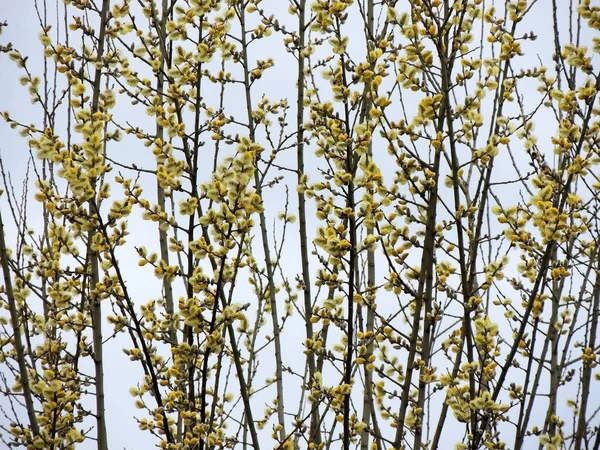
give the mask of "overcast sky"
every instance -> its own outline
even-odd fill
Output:
[[[140,380],[141,369],[123,354],[122,348],[129,345],[126,335],[106,342],[106,383],[109,445],[111,449],[146,449],[155,442],[148,433],[139,431],[133,416],[137,413],[128,390]],[[43,68],[42,47],[37,37],[40,30],[39,21],[31,1],[16,1],[0,0],[0,21],[6,20],[8,24],[0,38],[0,46],[10,42],[25,55],[29,56],[28,65],[32,72],[41,74]],[[254,47],[251,59],[275,58],[275,66],[256,87],[253,99],[256,105],[263,93],[273,101],[287,97],[291,105],[288,121],[292,130],[295,122],[294,100],[295,96],[296,68],[294,59],[284,51],[280,38],[268,38]],[[550,0],[539,0],[528,22],[519,25],[522,34],[533,30],[538,36],[536,43],[523,43],[526,56],[518,60],[525,67],[538,66],[540,59],[552,71],[553,36]],[[32,106],[27,89],[18,83],[22,72],[4,57],[0,61],[0,111],[9,110],[13,117],[26,123],[41,123],[40,109]],[[4,121],[0,121],[0,154],[17,191],[24,180],[29,157],[26,141],[20,137],[17,131],[9,129]],[[273,221],[286,203],[285,184],[289,187],[290,210],[296,208],[296,194],[293,178],[287,176],[284,182],[265,192],[264,200],[269,216],[269,229],[271,233]],[[284,337],[284,362],[299,370],[303,366],[302,345],[305,334],[297,314],[295,323],[287,328]],[[150,154],[140,141],[128,137],[118,148],[108,149],[116,154],[121,162],[151,167],[154,163]],[[141,220],[140,215],[133,213],[130,222],[131,234],[128,241],[128,247],[147,245],[157,249],[157,228],[151,223]],[[148,271],[143,279],[135,278],[128,279],[128,286],[138,304],[160,296],[161,283]],[[294,277],[301,272],[297,240],[297,229],[293,226],[288,232],[282,267],[291,284],[295,285]],[[141,113],[142,109],[131,107],[126,99],[119,100],[114,116],[148,130],[153,128],[153,119]],[[539,110],[536,131],[540,142],[550,148],[550,137],[557,130],[550,112]],[[357,8],[352,7],[351,18],[346,29],[357,54],[362,51],[362,27]],[[244,110],[243,91],[239,87],[227,92],[225,108],[227,114],[239,115],[243,121]],[[264,9],[271,12],[284,23],[293,23],[287,13],[287,1],[267,0],[262,3]],[[494,177],[514,177],[514,169],[505,155],[498,160]],[[526,105],[531,108],[539,98],[535,83],[523,84]],[[32,202],[28,220],[32,228],[40,229],[42,222],[40,206]],[[286,391],[289,410],[296,404],[300,394],[297,381],[286,378],[294,388]],[[121,251],[119,257],[124,266],[132,267],[132,274],[137,274],[137,255]],[[255,398],[256,415],[260,417],[266,403],[273,398],[274,389],[269,389],[264,397]],[[274,371],[273,360],[261,359],[259,382]],[[311,176],[318,177],[317,160],[311,156],[306,163]],[[241,303],[245,303],[244,297],[252,296],[250,286],[239,286],[237,292]],[[292,167],[295,156],[293,149],[282,155],[280,161]],[[393,164],[380,166],[385,178],[391,179],[396,168]],[[508,198],[518,198],[518,190],[509,186],[501,192]],[[206,101],[217,104],[219,91],[215,88],[213,92],[206,93]],[[142,176],[142,182],[148,184],[148,197],[154,189],[151,178]],[[209,180],[212,164],[203,165],[202,173]],[[590,43],[592,35],[587,30],[581,37],[581,42]],[[317,221],[311,214],[309,227],[313,234]],[[409,107],[416,108],[410,93],[406,93]],[[236,392],[237,382],[232,375],[230,391]],[[448,436],[456,441],[462,439],[450,429]],[[94,441],[88,440],[81,448],[94,448]],[[8,240],[15,239],[14,230],[7,229]],[[3,200],[0,204],[3,214],[9,213]],[[281,233],[281,227],[278,223],[276,232]],[[553,125],[545,127],[546,120]],[[383,146],[380,155],[386,155]],[[568,12],[562,3],[563,13]],[[399,10],[405,7],[399,2]],[[255,248],[260,249],[257,239]],[[48,9],[54,11],[53,3]],[[55,12],[49,12],[50,19]]]

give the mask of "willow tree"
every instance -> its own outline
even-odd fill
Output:
[[[11,448],[119,448],[131,433],[142,448],[413,449],[600,448],[600,387],[596,384],[600,303],[599,203],[600,73],[593,66],[593,53],[600,53],[600,7],[571,1],[398,0],[169,0],[155,1],[65,0],[63,4],[17,5],[14,11],[40,20],[39,52],[29,55],[18,49],[33,38],[26,32],[0,48],[22,74],[19,79],[3,78],[3,89],[27,88],[33,106],[11,105],[2,118],[24,138],[1,148],[4,189],[0,202],[0,254],[4,284],[0,294],[1,440]],[[117,409],[130,411],[130,423],[111,421]],[[133,386],[106,382],[109,376],[136,379]],[[127,357],[108,351],[117,345]]]

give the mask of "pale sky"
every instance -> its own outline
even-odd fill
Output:
[[[124,334],[107,342],[105,348],[106,399],[109,446],[111,450],[151,448],[155,441],[150,434],[139,430],[133,416],[141,417],[143,412],[135,409],[129,391],[141,378],[141,368],[122,353],[122,348],[130,345],[128,336]],[[276,64],[255,87],[253,99],[255,106],[263,93],[272,101],[288,97],[290,108],[288,116],[289,131],[295,127],[295,98],[296,64],[294,59],[284,51],[280,38],[272,36],[253,48],[252,60],[274,57]],[[32,2],[0,0],[0,21],[6,20],[8,24],[0,38],[0,46],[10,42],[24,54],[29,56],[28,65],[34,73],[43,71],[42,47],[37,37],[40,27]],[[550,0],[540,0],[535,5],[529,21],[519,25],[520,35],[533,30],[538,36],[538,41],[522,43],[526,56],[518,60],[524,67],[539,66],[540,59],[550,71],[554,70],[551,58],[554,50]],[[31,105],[27,89],[19,84],[20,70],[0,54],[0,111],[9,110],[12,116],[26,123],[40,123],[39,109]],[[0,124],[0,154],[17,191],[23,182],[28,158],[27,143],[2,120]],[[138,256],[121,248],[118,254],[121,264],[129,271],[128,286],[137,305],[161,296],[161,284],[149,270],[142,274],[137,266]],[[295,314],[291,323],[287,324],[283,335],[284,363],[300,371],[304,363],[303,351],[304,331],[299,315]],[[266,191],[263,199],[267,209],[269,233],[271,237],[274,220],[285,205],[285,186],[289,186],[289,200],[291,213],[297,208],[294,178],[285,172],[285,179],[274,188]],[[122,162],[151,167],[155,164],[148,150],[138,140],[127,138],[119,144],[112,143],[108,151]],[[153,251],[159,250],[155,224],[142,220],[138,210],[131,217],[127,249],[144,245]],[[296,223],[287,230],[282,268],[291,285],[295,286],[295,277],[301,272]],[[154,120],[141,112],[143,108],[131,106],[126,98],[118,98],[118,105],[114,112],[117,121],[128,121],[147,130],[153,129]],[[540,147],[550,148],[550,137],[556,133],[556,125],[549,111],[542,109],[537,113],[536,133]],[[361,20],[354,6],[345,32],[350,36],[351,52],[361,54],[363,34]],[[225,99],[225,112],[245,120],[243,91],[240,86],[227,91]],[[390,181],[397,168],[387,154],[380,140],[375,140],[374,152],[385,179]],[[262,7],[293,28],[293,22],[287,12],[287,2],[276,0],[262,1]],[[300,392],[298,378],[286,376],[286,399],[288,412],[295,411]],[[271,401],[275,392],[274,385],[252,399],[256,419],[262,417],[265,404]],[[515,177],[510,161],[506,155],[497,159],[496,181]],[[534,82],[528,82],[521,87],[526,106],[531,109],[540,97]],[[28,216],[29,227],[37,229],[42,226],[41,207],[32,199]],[[273,374],[274,361],[261,357],[257,384]],[[320,178],[318,163],[309,147],[307,159],[307,172],[316,179]],[[508,186],[499,191],[507,203],[520,201],[517,187]],[[248,285],[240,285],[236,291],[240,303],[251,301],[253,295]],[[295,149],[290,149],[279,157],[278,163],[294,167]],[[387,293],[382,291],[379,305],[386,314],[396,306],[394,297],[386,305]],[[147,188],[147,197],[154,198],[155,187],[150,178],[142,176],[141,181]],[[318,222],[314,215],[312,202],[309,206],[309,229],[313,236]],[[460,441],[462,435],[451,429],[452,419],[445,437],[452,443]],[[213,92],[205,91],[205,101],[216,104],[219,92],[215,87]],[[208,182],[212,169],[212,158],[200,171]],[[416,94],[404,93],[408,107],[416,108]],[[257,226],[255,244],[258,259],[263,258]],[[270,448],[270,433],[273,418],[265,430],[266,448]],[[338,383],[338,376],[328,369],[328,383]],[[588,32],[581,35],[581,42],[590,45],[592,34]],[[279,295],[279,312],[283,312],[285,296],[283,290]],[[96,443],[89,439],[79,449],[93,449]],[[231,375],[229,391],[236,392],[237,380]],[[3,197],[0,206],[7,222],[8,210]],[[8,243],[15,239],[14,231],[9,228],[7,234]],[[311,275],[314,280],[317,263],[313,258]],[[277,223],[277,238],[281,237],[281,224]],[[504,319],[500,316],[501,328],[508,329]],[[515,104],[508,114],[519,114]],[[447,191],[441,195],[449,201],[451,193]],[[121,192],[116,186],[112,193],[118,197]],[[378,275],[378,281],[383,283],[383,270]],[[104,335],[108,337],[110,328],[106,324]],[[361,395],[362,387],[356,386],[357,395]],[[528,169],[527,161],[523,161],[523,171]],[[234,149],[228,148],[224,153],[231,154]],[[487,122],[482,133],[487,134]],[[431,405],[435,412],[440,406]],[[176,297],[182,292],[179,285]],[[321,76],[318,68],[314,76]],[[267,355],[273,355],[272,350],[267,350]],[[547,120],[553,125],[544,126]],[[398,119],[403,117],[398,109]],[[104,312],[109,313],[107,303]],[[407,358],[403,352],[399,358]],[[270,332],[270,324],[265,328]]]

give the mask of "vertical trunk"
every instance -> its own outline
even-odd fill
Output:
[[[580,450],[587,446],[587,424],[586,415],[590,393],[592,366],[592,361],[585,361],[584,359],[582,373],[581,402],[579,408],[579,414],[577,420],[577,427],[575,437],[575,450]],[[596,347],[596,342],[599,323],[598,316],[600,312],[600,271],[597,270],[596,278],[593,291],[593,302],[591,315],[589,340],[587,345],[593,352]],[[597,439],[595,448],[597,448],[598,441]],[[600,430],[597,435],[600,436]],[[600,257],[597,261],[600,262]]]
[[[347,205],[351,211],[349,221],[349,235],[350,241],[348,275],[348,297],[347,301],[348,305],[347,318],[347,347],[344,368],[344,382],[349,392],[345,395],[344,402],[343,435],[343,446],[344,450],[349,450],[350,446],[350,416],[351,412],[350,403],[352,379],[352,368],[354,347],[353,343],[354,337],[354,304],[356,261],[357,254],[356,249],[357,241],[356,237],[357,231],[355,214],[354,183],[352,177],[348,185],[348,194]],[[354,159],[351,145],[347,148],[346,173],[353,173],[353,163]],[[349,128],[350,121],[347,115],[346,123]]]
[[[371,417],[373,409],[373,377],[371,371],[365,369],[364,376],[364,383],[362,421],[366,425],[365,429],[361,432],[360,443],[361,450],[369,450],[369,432]],[[375,315],[372,307],[375,297],[375,254],[374,250],[368,250],[367,257],[367,300],[367,312],[365,332],[373,332],[375,319]],[[367,53],[371,50],[370,42],[374,46],[378,45],[374,37],[374,4],[373,0],[367,0],[367,21],[366,25],[367,33]],[[371,109],[370,97],[365,97],[364,102],[363,117],[361,117],[361,122],[365,121],[367,112]],[[373,352],[374,345],[374,341],[372,338],[367,347],[366,355],[370,356]],[[367,235],[374,235],[374,227],[367,227],[366,232]],[[372,158],[372,142],[369,146],[368,158]],[[373,299],[373,302],[368,300]]]
[[[409,402],[409,397],[415,366],[418,342],[418,338],[422,312],[429,310],[431,301],[431,292],[425,289],[430,284],[428,280],[433,274],[428,273],[433,270],[435,242],[435,228],[437,212],[437,190],[441,157],[441,151],[436,151],[433,168],[435,175],[435,183],[430,193],[428,206],[424,245],[422,255],[418,289],[415,301],[415,308],[411,332],[411,340],[409,349],[408,362],[402,393],[396,432],[394,440],[394,447],[401,448],[404,434],[403,429]],[[421,360],[426,352],[422,342]],[[415,444],[420,442],[420,437],[415,436]],[[424,326],[428,326],[429,321],[427,319]]]
[[[348,307],[346,319],[346,353],[344,359],[343,382],[348,392],[344,395],[343,410],[343,450],[349,450],[351,442],[350,433],[351,400],[352,384],[352,372],[355,333],[354,328],[355,315],[354,306],[354,298],[357,276],[357,234],[355,188],[354,181],[359,155],[354,155],[351,138],[345,148],[345,172],[351,175],[347,184],[346,207],[350,212],[347,219],[348,225],[344,224],[344,229],[348,229],[349,246],[348,251],[348,288],[347,303]],[[346,136],[352,136],[352,122],[348,102],[344,102],[344,122]],[[343,53],[340,57],[340,64],[342,68],[342,82],[345,87],[349,85],[346,70],[346,60]],[[337,21],[337,35],[341,37],[340,23]]]
[[[279,430],[279,439],[283,442],[286,436],[285,425],[282,361],[280,330],[275,293],[274,270],[271,259],[265,212],[261,211],[259,217],[262,243],[268,281],[268,287],[269,293],[268,298],[271,308],[271,317],[273,324],[273,331],[275,352],[276,376],[276,386],[278,402],[277,407],[278,422],[281,427]],[[255,139],[255,130],[254,119],[252,111],[251,86],[249,72],[248,43],[246,37],[245,8],[240,4],[240,14],[241,38],[244,72],[244,78],[245,96],[247,116],[250,138],[254,143]],[[256,166],[254,175],[255,181],[255,191],[262,199],[262,182],[258,168]]]
[[[191,187],[191,198],[199,198],[197,181],[198,173],[198,165],[200,141],[200,107],[203,77],[198,77],[196,83],[196,90],[194,118],[192,147],[185,141],[184,147],[190,175]],[[208,349],[203,356],[204,358],[201,375],[200,408],[200,416],[203,427],[206,419],[207,397],[207,387],[209,355]],[[196,407],[196,388],[194,382],[196,368],[194,363],[188,363],[188,378],[187,395],[189,403],[195,410]],[[194,269],[194,256],[192,252],[187,253],[187,266],[185,270],[187,275],[186,294],[188,298],[192,298],[194,294],[192,285],[189,281]],[[194,241],[194,231],[196,227],[196,215],[192,213],[189,217],[186,235],[188,242]],[[193,327],[189,325],[184,325],[183,338],[191,348],[194,344],[194,336]],[[211,319],[211,334],[214,330],[215,318],[218,307],[218,300],[215,296]],[[198,43],[203,40],[203,29],[199,26],[198,33]],[[194,428],[196,419],[192,419],[188,424],[186,431]],[[201,74],[202,62],[197,62],[197,72]],[[183,123],[183,117],[180,109],[178,113],[180,122]],[[200,450],[204,449],[205,441],[200,440]],[[222,286],[218,285],[217,290]]]
[[[158,27],[161,43],[160,69],[157,73],[157,93],[160,99],[160,104],[163,105],[164,85],[164,78],[165,60],[167,53],[167,40],[166,25],[169,9],[167,0],[163,0],[160,22]],[[163,279],[163,293],[165,300],[165,308],[170,317],[173,317],[174,310],[173,291],[171,283],[165,276]],[[169,257],[167,232],[159,227],[159,240],[161,260],[169,264]],[[157,179],[157,193],[158,205],[161,211],[166,211],[165,200],[165,192]],[[160,125],[160,121],[157,121],[156,130],[156,137],[164,144],[164,128]],[[177,345],[177,337],[174,325],[169,328],[169,337],[172,345]]]
[[[298,41],[297,104],[296,130],[297,136],[297,177],[299,185],[304,172],[304,123],[305,59],[302,53],[305,45],[306,33],[306,25],[305,14],[306,0],[300,0],[298,7],[299,24]],[[306,219],[306,201],[304,192],[298,192],[298,205],[300,244],[302,267],[302,273],[305,319],[305,331],[307,339],[313,339],[313,325],[311,321],[312,311],[312,303],[310,269],[309,264]],[[321,441],[321,434],[319,428],[319,408],[317,403],[312,409],[310,421],[309,441],[318,445]],[[313,379],[315,368],[315,354],[311,352],[307,356],[308,374],[309,384]]]
[[[401,447],[404,436],[404,425],[409,403],[409,396],[414,373],[422,313],[424,312],[424,335],[421,344],[420,359],[424,361],[423,368],[428,366],[431,327],[432,323],[428,317],[432,304],[432,284],[435,261],[435,245],[438,192],[441,158],[442,151],[436,148],[434,157],[433,168],[434,175],[433,186],[429,193],[424,240],[418,286],[415,302],[416,307],[414,312],[406,373],[403,386],[394,443],[394,447]],[[445,55],[440,55],[442,71],[442,94],[445,100],[442,109],[438,118],[437,129],[442,130],[446,118],[449,113],[449,106],[448,91],[451,84],[449,80],[451,69],[446,63]],[[418,404],[422,408],[419,417],[422,421],[425,392],[425,385],[419,381],[419,395]],[[413,448],[420,449],[422,436],[420,429],[422,424],[418,424],[415,436]],[[444,11],[448,14],[447,4]]]
[[[160,69],[157,73],[157,93],[160,99],[160,105],[163,106],[164,86],[164,77],[165,61],[167,54],[167,39],[166,26],[169,8],[167,0],[163,0],[162,4],[160,21],[157,25],[160,41],[161,52],[160,61]],[[165,310],[172,321],[174,313],[173,289],[168,277],[163,277],[163,293],[165,301]],[[169,256],[167,231],[158,226],[159,235],[160,259],[170,266]],[[160,211],[165,212],[166,208],[165,190],[157,179],[157,200]],[[176,346],[178,343],[177,331],[173,322],[169,329],[169,341],[172,346]],[[182,438],[183,428],[183,421],[180,414],[177,420],[177,431],[176,442],[180,442]],[[156,129],[156,137],[164,146],[164,128],[157,120]]]
[[[555,280],[552,282],[551,297],[552,306],[551,317],[548,326],[547,338],[550,343],[550,378],[549,401],[545,424],[546,430],[550,436],[554,436],[557,431],[557,424],[550,418],[556,414],[557,402],[557,392],[559,384],[561,369],[558,363],[558,349],[559,333],[555,326],[559,318],[559,307],[560,295],[559,282]],[[551,263],[557,261],[557,249],[555,248],[551,258]]]
[[[92,314],[93,340],[94,351],[93,355],[95,370],[96,404],[97,438],[97,446],[98,450],[107,450],[107,437],[105,415],[105,397],[104,384],[102,334],[102,312],[100,299],[90,298]],[[90,289],[94,289],[99,280],[98,256],[90,247],[91,267],[91,282]]]
[[[92,318],[94,359],[95,372],[96,406],[97,450],[108,450],[105,414],[105,398],[103,364],[102,327],[102,312],[100,299],[89,298]],[[88,253],[91,272],[90,277],[90,291],[95,290],[99,280],[99,270],[98,255],[92,244],[92,238],[96,230],[91,230],[88,235]],[[110,4],[110,0],[103,0],[100,21],[100,30],[98,40],[97,61],[101,61],[104,51],[104,44]],[[91,112],[96,113],[98,110],[102,72],[102,64],[95,71]],[[89,202],[89,214],[91,218],[100,213],[96,199],[92,198]],[[96,180],[92,180],[92,186],[95,192]]]

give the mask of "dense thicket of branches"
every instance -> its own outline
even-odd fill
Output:
[[[600,71],[592,64],[600,51],[600,7],[571,0],[288,0],[71,0],[18,5],[39,20],[40,54],[27,55],[5,41],[1,49],[20,71],[21,79],[1,79],[10,90],[25,85],[34,106],[3,111],[4,122],[23,136],[17,148],[1,147],[4,191],[0,199],[0,258],[4,284],[0,293],[0,440],[13,449],[123,448],[122,435],[139,433],[139,448],[190,449],[228,448],[327,449],[600,449],[597,323],[600,305],[599,199],[600,125]],[[130,409],[131,423],[110,422],[115,409]],[[136,379],[133,386],[107,383],[108,378]],[[121,347],[131,362],[108,350]],[[32,41],[31,30],[24,30],[18,39]]]

